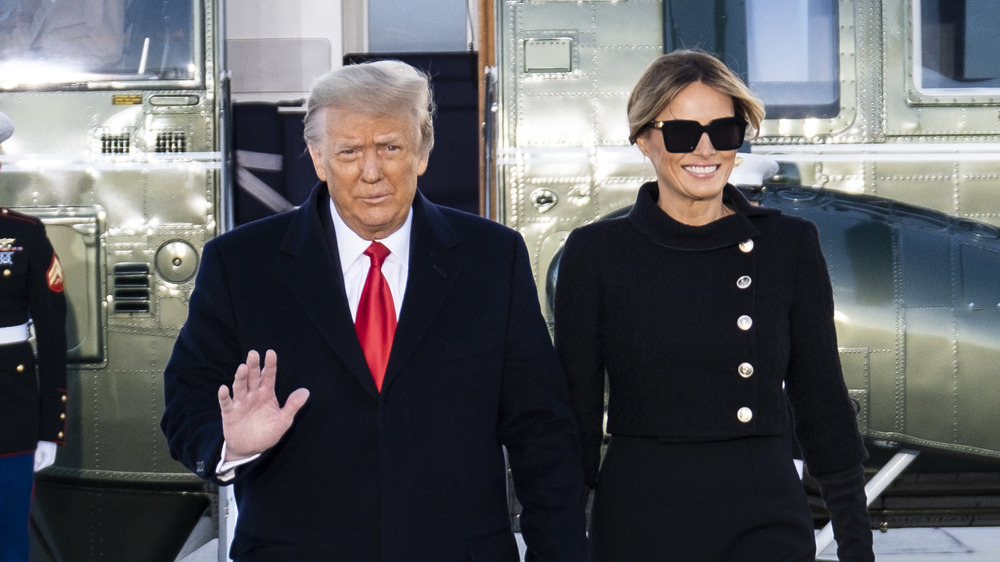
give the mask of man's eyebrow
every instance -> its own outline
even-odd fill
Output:
[[[363,142],[356,139],[330,139],[329,144],[333,149],[337,150],[341,150],[347,148],[355,148],[364,144]]]
[[[381,136],[374,137],[375,144],[384,144],[393,143],[397,144],[405,142],[405,136],[399,133],[388,133]]]

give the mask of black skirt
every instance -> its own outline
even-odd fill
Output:
[[[602,464],[592,510],[590,534],[591,562],[742,561],[815,561],[815,538],[804,490],[793,464],[787,440],[780,437],[754,437],[726,441],[682,443],[661,441],[657,438],[613,436]]]

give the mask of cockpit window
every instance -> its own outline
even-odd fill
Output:
[[[768,119],[833,118],[840,112],[838,17],[836,0],[746,0],[748,86],[765,102]]]
[[[171,81],[192,81],[200,79],[200,62],[196,58],[200,48],[195,39],[201,35],[195,28],[195,0],[0,0],[0,89],[30,88],[40,85],[68,84],[75,87],[130,82],[129,87],[136,87],[135,82]]]
[[[920,28],[914,35],[914,72],[916,84],[923,91],[944,93],[971,94],[976,88],[995,92],[1000,89],[1000,46],[995,34],[1000,26],[1000,14],[994,2],[985,0],[919,0],[913,4],[914,20]]]

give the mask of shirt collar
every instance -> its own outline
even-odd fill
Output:
[[[329,202],[329,210],[332,218],[342,270],[346,271],[354,261],[361,257],[372,241],[364,239],[346,225],[336,208],[331,198]],[[394,256],[408,265],[409,244],[412,221],[413,210],[411,205],[403,225],[384,239],[378,240],[390,250],[390,258]]]

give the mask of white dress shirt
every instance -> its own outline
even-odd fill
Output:
[[[331,198],[330,209],[336,237],[347,296],[353,320],[355,319],[361,295],[370,266],[370,258],[363,253],[373,241],[364,239],[348,227],[336,210]],[[387,237],[379,241],[390,250],[381,268],[391,291],[397,319],[399,319],[408,273],[409,244],[412,219],[412,207],[403,225]]]

